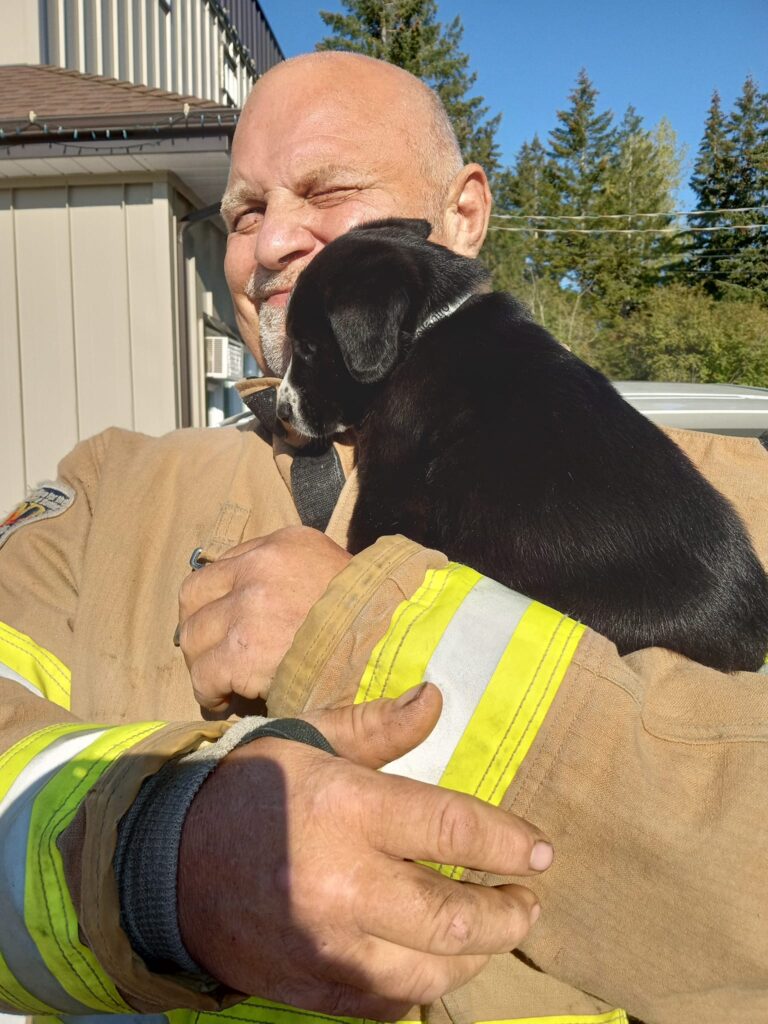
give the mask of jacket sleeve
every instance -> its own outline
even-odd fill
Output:
[[[762,910],[768,898],[768,829],[764,812],[768,771],[768,677],[762,674],[723,675],[663,650],[649,649],[621,659],[612,644],[575,621],[400,538],[385,538],[353,560],[310,614],[277,675],[269,699],[270,714],[296,713],[317,706],[396,695],[426,678],[441,687],[445,709],[431,737],[387,770],[474,794],[537,823],[553,840],[557,857],[553,868],[532,884],[540,896],[544,913],[522,950],[540,969],[649,1021],[727,1020],[734,990],[764,1009],[768,982],[768,924]],[[474,877],[457,866],[434,865],[453,877]]]
[[[58,491],[72,499],[60,514],[46,516],[33,507],[26,522],[0,533],[0,843],[0,1011],[27,1014],[129,1013],[145,1004],[135,990],[150,992],[162,1005],[216,1008],[220,1002],[170,978],[152,977],[132,953],[118,925],[118,897],[111,864],[118,822],[146,777],[175,755],[216,739],[225,725],[85,722],[71,713],[72,622],[77,611],[79,573],[98,490],[98,460],[106,442],[102,436],[83,443],[61,464]],[[102,930],[110,935],[106,954],[100,948]],[[128,965],[128,984],[120,975],[123,962]]]

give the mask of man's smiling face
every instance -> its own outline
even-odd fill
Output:
[[[289,358],[285,341],[285,312],[290,292],[301,270],[326,244],[358,223],[389,216],[429,217],[430,198],[418,145],[426,135],[415,122],[427,106],[408,95],[414,89],[400,70],[371,61],[322,59],[327,55],[316,55],[278,66],[255,87],[243,111],[233,145],[231,171],[221,210],[229,230],[225,268],[241,335],[265,371],[282,376]]]

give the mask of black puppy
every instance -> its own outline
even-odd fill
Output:
[[[384,534],[403,534],[582,621],[614,641],[621,653],[652,646],[665,647],[722,670],[759,669],[768,646],[768,581],[736,512],[666,435],[622,399],[606,378],[559,345],[509,294],[491,293],[482,265],[426,240],[431,228],[426,221],[389,220],[360,226],[328,245],[301,274],[289,304],[287,324],[293,359],[278,394],[278,415],[308,437],[329,437],[351,426],[358,428],[359,498],[350,524],[350,550],[357,552]]]

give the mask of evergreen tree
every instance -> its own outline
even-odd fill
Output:
[[[768,96],[761,95],[754,80],[748,76],[728,122],[728,129],[733,152],[733,177],[730,197],[733,207],[745,212],[731,214],[728,219],[734,228],[729,247],[731,256],[726,265],[722,267],[721,289],[724,294],[736,298],[750,299],[756,296],[764,302],[768,302],[768,192]],[[763,225],[757,229],[744,226],[752,224]]]
[[[523,287],[533,285],[548,274],[546,222],[537,219],[542,215],[550,215],[554,209],[551,176],[548,172],[549,158],[537,134],[531,143],[524,143],[518,152],[513,170],[507,169],[498,176],[494,197],[494,209],[489,243],[484,251],[484,258],[494,273],[494,279],[497,287],[519,293]]]
[[[719,93],[714,91],[690,184],[698,198],[697,211],[718,211],[734,206],[733,189],[735,174],[735,157],[733,145],[722,108]],[[701,217],[691,217],[690,224],[696,233],[691,236],[689,265],[692,284],[699,284],[712,294],[717,293],[732,251],[730,231],[711,231],[702,229],[730,227],[727,216],[717,213]]]
[[[680,255],[680,245],[671,231],[674,194],[680,180],[680,156],[675,134],[668,122],[662,121],[654,131],[646,130],[638,113],[630,106],[616,132],[613,152],[606,178],[602,207],[607,217],[596,223],[610,230],[601,239],[597,269],[598,293],[611,313],[626,313],[640,302],[644,291],[661,282]]]
[[[465,160],[480,162],[492,180],[500,169],[499,152],[495,136],[502,115],[490,118],[482,97],[468,95],[476,80],[476,74],[469,71],[469,56],[461,51],[463,27],[458,15],[446,28],[437,19],[437,0],[343,0],[346,14],[321,11],[320,16],[332,33],[317,44],[317,50],[347,50],[378,58],[397,65],[414,74],[437,92],[445,106],[455,131]]]
[[[573,231],[554,234],[551,244],[551,265],[555,273],[566,279],[573,288],[584,294],[594,292],[599,271],[601,238],[591,232],[600,225],[593,220],[580,218],[605,212],[605,192],[616,135],[610,110],[598,114],[596,106],[597,92],[583,68],[570,95],[570,108],[557,112],[558,124],[550,134],[550,161],[548,169],[555,200],[555,212],[564,218],[559,226]]]
[[[768,302],[768,214],[765,207],[768,202],[768,99],[760,93],[754,80],[748,76],[732,113],[727,118],[722,111],[718,94],[714,94],[691,184],[698,197],[697,210],[714,212],[710,216],[691,218],[692,226],[700,229],[715,228],[719,230],[697,230],[691,245],[691,276],[702,284],[711,295]]]

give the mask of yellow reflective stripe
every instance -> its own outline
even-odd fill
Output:
[[[597,1014],[571,1014],[548,1016],[542,1016],[475,1022],[475,1024],[628,1024],[628,1018],[626,1012],[620,1008]]]
[[[3,799],[21,771],[43,750],[58,738],[68,734],[91,730],[93,726],[78,724],[48,726],[24,738],[0,756],[0,800]],[[23,1013],[45,1014],[56,1013],[56,1009],[37,999],[18,983],[10,971],[5,960],[0,954],[0,998]]]
[[[56,1009],[37,999],[18,983],[10,971],[5,960],[0,953],[0,999],[5,1003],[16,1008],[20,1014],[53,1014],[57,1013]]]
[[[228,1020],[250,1024],[309,1024],[313,1021],[323,1024],[366,1024],[366,1019],[336,1016],[332,1016],[315,1011],[300,1009],[262,999],[251,997],[231,1008],[215,1012],[180,1010],[165,1013],[171,1024],[188,1024],[191,1015],[194,1015],[194,1024],[213,1024],[217,1021]],[[421,1018],[399,1020],[396,1024],[421,1024]]]
[[[29,931],[36,939],[40,955],[61,986],[76,1000],[97,1010],[115,1013],[133,1012],[120,996],[91,951],[80,942],[77,919],[64,875],[62,859],[56,844],[58,837],[71,822],[85,796],[116,758],[165,724],[154,722],[109,729],[57,772],[39,793],[33,805],[27,851],[25,902],[25,918]]]
[[[586,627],[538,602],[533,602],[523,615],[484,693],[468,726],[453,752],[438,785],[470,794],[494,805],[499,804],[528,752],[552,704]],[[449,877],[458,878],[464,873],[460,866],[433,865]]]
[[[374,649],[358,688],[354,703],[359,703],[386,695],[394,698],[422,681],[424,672],[449,622],[466,596],[482,577],[473,569],[453,563],[441,570],[429,570],[422,585],[409,600],[402,602],[395,611],[389,630]]]
[[[37,689],[46,699],[66,709],[70,709],[71,693],[71,674],[68,668],[53,654],[33,641],[30,637],[7,624],[0,622],[0,660]]]
[[[529,749],[553,701],[584,630],[584,626],[535,601],[525,612],[476,708],[469,726],[457,745],[439,783],[445,787],[471,794],[498,806]]]

